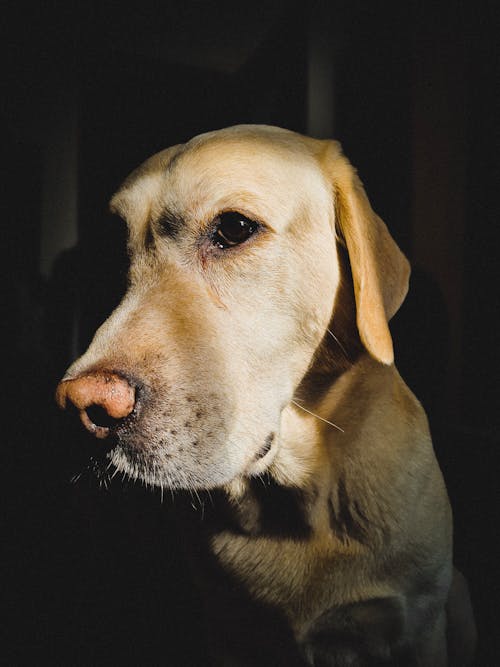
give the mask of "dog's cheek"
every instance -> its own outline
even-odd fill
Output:
[[[133,438],[124,440],[117,446],[111,461],[123,472],[133,477],[138,477],[149,484],[174,488],[211,488],[228,481],[234,473],[227,464],[227,456],[221,456],[226,440],[223,433],[207,432],[203,436],[188,429],[165,429],[168,435],[164,434],[163,426],[152,423],[145,430],[136,432]]]

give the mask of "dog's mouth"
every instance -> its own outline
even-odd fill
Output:
[[[76,471],[72,476],[73,481],[90,477],[97,479],[101,487],[109,486],[111,479],[139,481],[148,486],[163,489],[212,489],[223,486],[239,476],[261,474],[271,463],[278,448],[278,421],[268,416],[257,425],[241,425],[241,414],[228,408],[225,396],[215,392],[201,398],[193,392],[187,392],[174,400],[163,392],[149,392],[147,396],[136,391],[136,400],[133,411],[116,419],[106,405],[97,403],[85,406],[69,406],[67,414],[76,411],[85,428],[76,439],[81,444]],[[256,431],[255,438],[250,441],[248,434]]]
[[[180,452],[169,452],[164,449],[144,446],[144,442],[137,444],[133,438],[133,428],[127,437],[119,437],[126,430],[122,423],[117,429],[113,423],[107,425],[101,424],[100,428],[109,428],[109,435],[104,439],[96,440],[87,436],[86,458],[82,460],[71,478],[71,482],[79,482],[84,479],[92,479],[100,488],[108,489],[116,476],[118,482],[143,482],[147,487],[172,490],[214,488],[230,481],[229,479],[219,481],[216,467],[196,465],[191,457],[184,457],[182,447]],[[274,457],[277,444],[276,432],[272,431],[265,438],[246,471],[250,476],[262,474]],[[97,419],[99,413],[92,416]]]

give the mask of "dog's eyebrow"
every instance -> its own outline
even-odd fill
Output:
[[[166,236],[172,238],[176,236],[181,228],[184,224],[184,219],[171,209],[165,208],[158,217],[155,222],[158,232],[162,236]]]

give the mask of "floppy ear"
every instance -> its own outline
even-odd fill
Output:
[[[410,269],[409,262],[397,246],[384,223],[372,210],[362,184],[355,170],[343,155],[340,145],[336,142],[328,142],[327,154],[325,166],[329,180],[333,183],[337,234],[345,241],[350,261],[355,294],[357,327],[363,344],[372,356],[388,366],[394,362],[393,344],[388,325],[389,319],[397,312],[407,294]]]

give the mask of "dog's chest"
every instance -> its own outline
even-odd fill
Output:
[[[358,596],[356,588],[364,577],[360,576],[371,567],[365,551],[360,544],[344,544],[332,533],[327,503],[314,493],[290,489],[266,487],[257,479],[258,486],[232,506],[227,506],[225,521],[208,536],[208,545],[217,565],[253,599],[279,609],[284,613],[297,634],[312,620],[333,604],[342,604]]]

